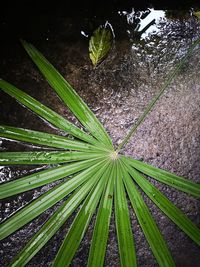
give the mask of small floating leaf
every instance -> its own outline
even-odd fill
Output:
[[[193,15],[197,16],[196,17],[200,19],[200,11],[196,11],[198,12],[194,12]]]
[[[96,66],[106,58],[110,50],[111,49],[113,36],[110,28],[105,26],[101,27],[101,26],[96,29],[90,39],[89,44],[89,56],[94,66]]]

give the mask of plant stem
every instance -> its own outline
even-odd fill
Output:
[[[136,131],[139,126],[141,125],[153,108],[164,92],[172,82],[178,73],[180,69],[184,64],[188,58],[192,53],[194,49],[200,42],[200,36],[189,48],[187,53],[183,59],[177,64],[176,65],[174,69],[169,73],[168,77],[164,83],[160,90],[153,98],[147,106],[143,113],[139,118],[137,122],[133,125],[127,135],[124,139],[119,145],[116,151],[117,152],[118,152],[122,149],[124,145],[126,145],[129,140]]]

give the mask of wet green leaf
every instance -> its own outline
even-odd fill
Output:
[[[59,250],[53,265],[53,267],[68,266],[69,266],[72,259],[86,231],[90,221],[94,213],[104,189],[105,185],[110,177],[110,175],[112,167],[109,164],[108,166],[103,173],[101,178],[95,187],[90,193],[84,202],[74,221],[61,246]]]
[[[159,265],[160,266],[166,267],[171,266],[169,267],[175,266],[175,264],[173,260],[170,252],[165,241],[156,224],[149,210],[136,186],[130,176],[128,172],[123,168],[123,177],[128,195],[132,206],[146,238]]]
[[[29,204],[25,206],[11,216],[1,224],[0,239],[1,240],[8,236],[26,224],[31,221],[43,212],[55,204],[84,183],[89,179],[93,177],[99,170],[98,166],[96,164],[88,168],[79,174],[68,180],[56,186],[33,201]],[[100,165],[102,169],[102,164],[100,164]]]
[[[25,165],[49,164],[53,164],[60,163],[77,161],[84,160],[91,158],[100,158],[106,154],[92,152],[86,153],[88,152],[79,152],[73,151],[75,152],[61,151],[33,151],[31,152],[1,152],[0,155],[0,166],[5,165]]]
[[[64,204],[59,207],[59,208],[51,217],[42,227],[32,238],[24,248],[13,260],[11,266],[14,267],[19,267],[23,266],[30,261],[35,254],[46,244],[49,240],[59,229],[68,218],[81,202],[88,194],[97,182],[101,176],[106,166],[103,167],[97,174],[90,179],[73,193],[67,200]]]
[[[198,12],[194,12],[193,15],[197,16],[196,17],[200,19],[200,11],[196,11]]]
[[[134,168],[151,177],[161,182],[171,186],[179,190],[187,193],[192,195],[196,197],[200,197],[200,184],[195,183],[189,180],[166,171],[140,161],[133,159],[129,158],[129,164],[134,167]]]
[[[87,134],[70,122],[60,115],[44,105],[29,95],[24,92],[13,85],[2,79],[0,79],[0,87],[4,92],[8,94],[14,98],[21,104],[29,109],[34,112],[42,118],[49,122],[56,127],[67,132],[76,137],[80,139],[90,143],[94,143],[96,141],[92,137]]]
[[[112,44],[113,36],[111,31],[109,27],[107,27],[103,26],[105,27],[100,27],[95,30],[89,42],[89,56],[94,66],[96,66],[104,60],[107,56],[111,48]]]
[[[137,265],[135,248],[134,243],[133,235],[131,227],[130,215],[129,212],[125,189],[123,181],[123,177],[122,173],[123,173],[122,167],[118,165],[116,176],[115,197],[114,202],[115,200],[115,206],[116,226],[118,243],[120,258],[120,262],[122,267],[136,267]]]
[[[28,54],[44,76],[53,89],[54,89],[61,99],[77,118],[93,136],[103,144],[109,148],[113,148],[112,142],[110,138],[105,129],[100,122],[86,104],[80,97],[68,82],[64,78],[54,67],[34,46],[22,40],[22,43]]]
[[[57,148],[70,150],[85,151],[96,149],[98,149],[96,147],[86,143],[75,140],[72,140],[66,137],[45,133],[47,132],[42,132],[25,129],[14,127],[7,126],[3,125],[0,125],[0,137],[6,138],[7,139],[23,141],[29,143],[33,144],[40,145],[47,147]]]
[[[199,245],[200,245],[200,229],[179,209],[170,201],[161,192],[146,179],[145,180],[144,176],[135,169],[131,167],[127,164],[130,160],[124,157],[123,160],[125,163],[127,167],[130,174],[137,183],[141,188],[156,205],[181,229],[195,242]]]
[[[73,124],[32,97],[5,81],[0,79],[0,88],[19,102],[53,125],[75,137],[73,140],[62,136],[36,131],[8,126],[0,125],[0,137],[49,147],[48,150],[39,151],[5,152],[0,152],[0,165],[48,164],[49,168],[0,185],[0,199],[10,197],[64,178],[66,179],[17,211],[0,224],[0,240],[12,234],[54,205],[61,200],[65,200],[51,217],[31,239],[20,253],[13,260],[10,266],[25,266],[59,229],[69,217],[78,207],[79,210],[66,236],[54,262],[54,266],[69,266],[85,234],[92,217],[98,208],[97,216],[88,261],[88,266],[103,267],[105,256],[111,215],[114,200],[114,208],[118,243],[121,266],[126,267],[136,266],[137,264],[127,198],[128,196],[140,225],[159,265],[164,267],[175,265],[165,242],[154,220],[137,187],[138,187],[183,231],[198,244],[200,244],[200,230],[154,186],[141,174],[144,173],[161,182],[197,197],[200,195],[199,185],[179,176],[118,154],[121,149],[133,134],[137,127],[141,124],[167,87],[176,76],[181,66],[192,52],[196,45],[200,43],[200,37],[192,44],[187,54],[176,67],[159,92],[151,102],[135,126],[130,131],[115,152],[111,139],[101,124],[91,111],[70,85],[44,57],[41,53],[30,44],[23,42],[24,47],[45,77],[63,101],[84,126],[88,133]],[[105,27],[96,30],[91,43],[92,49],[91,56],[95,66],[105,58],[111,46],[111,35]],[[50,164],[60,164],[55,167]],[[56,148],[58,151],[49,151]]]
[[[53,182],[68,176],[74,174],[87,168],[93,165],[98,162],[100,161],[96,159],[91,159],[89,160],[84,160],[80,162],[77,162],[47,169],[48,170],[43,170],[30,175],[24,176],[13,181],[8,182],[0,184],[0,199],[2,199],[33,189]]]
[[[113,167],[110,176],[106,185],[105,186],[104,190],[98,210],[94,231],[90,248],[90,251],[88,261],[88,267],[101,267],[104,265],[104,261],[106,250],[107,241],[108,237],[110,221],[112,209],[113,199],[114,189],[114,185],[116,174],[116,164],[113,164]]]

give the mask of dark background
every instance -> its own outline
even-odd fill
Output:
[[[136,9],[144,9],[148,7],[153,7],[156,9],[189,9],[191,6],[197,9],[200,5],[199,1],[191,1],[187,0],[183,1],[180,0],[176,1],[159,1],[155,0],[149,1],[139,0],[141,1],[105,0],[98,1],[94,0],[76,1],[39,1],[41,2],[31,1],[7,1],[1,5],[0,26],[0,45],[5,45],[5,42],[11,41],[16,41],[20,38],[31,39],[39,39],[44,37],[45,30],[57,31],[59,27],[58,18],[67,17],[72,17],[77,19],[77,22],[81,23],[84,18],[91,19],[108,19],[111,13],[117,13],[118,10],[124,10],[131,11],[132,6]]]

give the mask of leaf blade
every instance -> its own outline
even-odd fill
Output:
[[[6,220],[0,224],[0,240],[1,240],[8,236],[19,229],[26,224],[31,221],[43,212],[55,204],[66,196],[86,181],[96,173],[96,169],[104,163],[100,162],[85,170],[71,179],[58,185],[42,195],[41,196],[18,211]]]
[[[127,167],[130,174],[141,188],[154,203],[172,220],[179,228],[193,240],[196,244],[200,245],[200,230],[195,224],[191,222],[187,216],[183,214],[181,210],[179,209],[173,204],[154,186],[149,182],[135,169],[129,166],[129,159],[127,160],[124,156],[123,160],[125,163]]]
[[[70,196],[67,200],[50,218],[42,227],[31,239],[15,258],[12,260],[11,267],[20,267],[26,265],[40,250],[51,238],[59,229],[65,222],[89,192],[98,179],[98,176],[93,177],[95,178],[90,179],[82,186],[75,191],[72,196]]]
[[[150,212],[141,195],[134,184],[128,172],[124,171],[123,172],[124,176],[123,176],[127,193],[131,202],[131,204],[135,212],[140,225],[150,246],[155,257],[160,267],[166,267],[171,266],[169,267],[175,266],[173,259],[164,239],[161,234]]]
[[[106,187],[104,188],[104,192],[101,199],[99,207],[94,230],[91,244],[90,248],[88,261],[87,266],[90,267],[94,267],[92,266],[98,267],[103,266],[104,262],[106,248],[108,236],[110,221],[112,209],[113,201],[114,187],[114,183],[116,171],[115,170],[115,166],[113,166],[111,171],[110,178],[107,183]]]
[[[136,254],[134,244],[133,235],[132,231],[131,226],[129,211],[127,203],[125,190],[122,178],[122,170],[121,166],[118,166],[118,169],[116,179],[116,183],[114,199],[115,205],[115,217],[118,242],[121,266],[124,267],[133,267],[137,266]]]
[[[24,41],[22,41],[23,46],[33,61],[37,66],[48,82],[51,86],[56,92],[63,101],[84,126],[87,128],[92,135],[104,144],[113,149],[112,141],[102,125],[85,103],[79,96],[72,87],[61,75],[47,60],[35,47],[28,43]]]
[[[53,134],[26,129],[8,126],[6,125],[0,125],[0,137],[13,140],[28,142],[28,143],[40,145],[48,147],[66,149],[71,150],[86,151],[94,149],[98,149],[96,147],[86,143],[70,139],[69,138]]]
[[[108,54],[111,48],[112,42],[112,34],[109,28],[104,26],[102,29],[102,27],[98,27],[94,32],[89,42],[89,56],[94,66],[96,66],[103,61]]]
[[[95,145],[96,142],[94,138],[84,132],[64,118],[63,117],[41,103],[32,97],[16,87],[6,81],[2,79],[0,79],[0,88],[6,93],[17,100],[18,102],[31,110],[42,118],[49,122],[56,127],[67,132],[80,139]]]
[[[200,11],[196,11],[198,12],[194,12],[193,15],[195,15],[199,20],[200,18]]]
[[[134,159],[130,159],[130,164],[136,169],[153,178],[161,182],[171,186],[179,190],[190,194],[196,197],[200,197],[200,184],[197,184],[184,178],[163,170],[150,165],[139,161]]]
[[[61,163],[77,161],[89,159],[94,158],[100,158],[106,155],[104,154],[106,153],[94,152],[74,152],[64,151],[66,152],[60,151],[33,151],[29,152],[0,152],[0,165],[24,165],[22,164],[29,165],[54,164]]]
[[[100,179],[95,187],[88,196],[85,201],[83,205],[77,215],[75,219],[60,248],[53,264],[53,267],[60,266],[68,266],[70,263],[81,241],[89,223],[93,214],[96,208],[104,188],[105,183],[108,178],[110,171],[111,173],[111,168],[109,165],[106,170],[103,173],[101,179]]]
[[[90,159],[92,160],[87,160],[75,163],[68,164],[63,166],[55,167],[35,173],[30,175],[24,176],[23,177],[16,180],[0,184],[0,199],[2,199],[19,194],[20,193],[36,188],[44,185],[58,180],[70,175],[74,174],[99,162],[99,160],[98,160]]]

